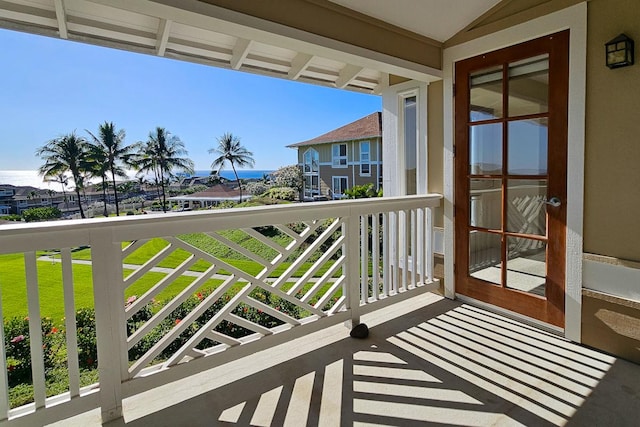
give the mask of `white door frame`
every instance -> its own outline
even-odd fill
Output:
[[[587,25],[587,4],[584,2],[562,10],[479,38],[444,50],[443,72],[444,78],[444,160],[445,255],[445,295],[449,298],[455,298],[454,268],[454,230],[453,213],[454,191],[454,166],[453,147],[454,123],[453,96],[454,66],[455,62],[567,29],[570,29],[569,64],[570,75],[569,90],[567,189],[566,291],[564,336],[572,341],[581,342],[581,322],[583,230],[584,167],[586,75]]]

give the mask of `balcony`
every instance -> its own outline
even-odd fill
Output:
[[[562,425],[570,421],[629,421],[620,408],[635,407],[640,390],[636,380],[640,367],[588,349],[509,319],[440,297],[433,270],[431,210],[439,205],[440,196],[431,195],[132,217],[5,226],[0,233],[0,253],[24,253],[30,331],[41,331],[44,289],[41,275],[48,269],[58,269],[59,288],[64,297],[68,390],[54,396],[48,388],[41,334],[35,332],[30,347],[35,402],[11,409],[7,393],[0,394],[0,425],[15,426],[54,423],[88,426],[110,421],[115,425],[211,425],[228,423],[242,425],[340,425],[364,423],[413,425],[428,420],[435,423],[466,425],[506,424]],[[92,270],[99,382],[81,387],[80,337],[74,321],[80,268]],[[204,235],[206,243],[223,245],[245,260],[244,266],[211,255],[202,241],[195,245],[188,235]],[[353,325],[367,323],[372,334],[365,340],[352,339],[344,324]],[[147,306],[170,286],[178,286],[164,305],[149,312]],[[146,245],[163,241],[152,256],[132,262]],[[271,248],[273,257],[257,256],[256,244]],[[167,328],[158,328],[181,309],[181,316]],[[228,229],[243,233],[242,243],[229,237]],[[7,390],[7,369],[0,371],[0,385]],[[91,247],[90,256],[79,257],[78,247]],[[271,323],[256,322],[256,312],[269,318]],[[140,281],[155,275],[156,279],[140,289]],[[39,252],[54,247],[60,255]],[[136,286],[136,298],[127,297]],[[275,233],[287,239],[275,241]],[[4,347],[0,357],[6,363]]]

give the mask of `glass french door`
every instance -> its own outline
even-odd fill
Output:
[[[565,31],[465,60],[456,64],[455,93],[455,258],[456,292],[559,327],[564,327],[566,207],[568,60],[569,32]]]

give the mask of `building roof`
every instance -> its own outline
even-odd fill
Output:
[[[170,200],[180,200],[187,201],[191,200],[212,201],[239,200],[240,196],[240,191],[223,184],[219,184],[209,188],[206,190],[187,195],[182,195],[170,197]],[[243,194],[243,198],[246,199],[250,198],[251,196],[247,194]]]
[[[364,139],[369,138],[382,137],[382,131],[381,112],[375,112],[358,120],[319,136],[313,139],[289,145],[286,147],[294,148],[312,145],[338,142]]]

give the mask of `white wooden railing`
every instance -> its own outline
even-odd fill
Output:
[[[432,210],[440,204],[441,195],[417,196],[298,204],[251,208],[0,226],[0,254],[24,254],[25,283],[5,283],[2,265],[0,258],[0,291],[10,286],[26,287],[34,402],[17,408],[10,408],[5,337],[0,338],[0,424],[19,425],[22,419],[31,424],[68,417],[100,406],[104,422],[121,416],[124,398],[345,320],[358,325],[362,313],[411,295],[433,281]],[[65,318],[68,392],[48,397],[44,357],[40,297],[44,266],[58,268]],[[81,388],[74,282],[75,267],[90,268],[94,293],[99,382]],[[212,255],[206,244],[223,245],[245,264]],[[150,240],[160,238],[162,244],[148,258],[131,262],[131,256],[142,252]],[[73,254],[78,247],[91,247],[91,261],[78,261]],[[169,285],[175,290],[162,306],[154,303]],[[198,232],[205,244],[194,242],[192,234]],[[56,249],[55,257],[40,251]],[[231,237],[226,230],[232,230],[241,239]],[[148,283],[140,289],[139,280]]]

